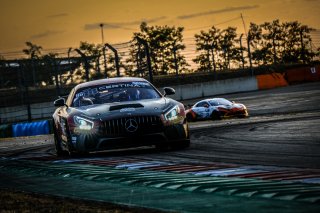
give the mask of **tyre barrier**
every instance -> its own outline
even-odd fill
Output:
[[[0,138],[7,138],[12,137],[13,133],[12,135],[12,125],[10,124],[3,124],[1,125],[0,126]]]
[[[25,123],[13,124],[12,127],[12,135],[13,137],[28,136],[42,135],[46,134],[50,134],[50,128],[49,121],[47,120],[43,121],[41,121],[29,123]]]

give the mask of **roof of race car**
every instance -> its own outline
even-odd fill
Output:
[[[202,101],[206,101],[217,100],[215,101],[222,100],[228,100],[224,98],[206,98],[208,99],[204,99],[197,102],[198,103]]]
[[[96,80],[91,81],[79,84],[75,87],[75,90],[79,90],[77,89],[88,87],[97,85],[108,84],[124,82],[141,81],[148,82],[148,81],[142,78],[130,77],[118,77],[114,78],[111,78]]]

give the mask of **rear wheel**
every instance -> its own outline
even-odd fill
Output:
[[[196,121],[195,120],[195,119],[192,115],[191,113],[188,113],[186,116],[188,122]]]
[[[213,111],[211,115],[211,118],[214,120],[221,120],[222,118],[222,116],[220,112],[218,111]]]

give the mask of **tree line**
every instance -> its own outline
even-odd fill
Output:
[[[141,40],[145,41],[149,49],[150,55],[151,67],[154,75],[159,75],[176,74],[194,72],[217,72],[234,68],[241,68],[254,66],[278,64],[286,64],[309,63],[313,61],[314,57],[319,56],[320,49],[312,48],[312,40],[310,33],[314,29],[297,21],[289,22],[280,22],[278,19],[273,21],[260,24],[251,23],[247,33],[239,35],[235,27],[229,27],[222,29],[213,26],[207,30],[203,30],[193,36],[196,45],[195,56],[192,60],[198,67],[190,67],[183,52],[186,47],[184,43],[183,34],[184,28],[172,26],[149,26],[144,21],[140,26],[140,32],[133,33],[132,40],[126,57],[120,56],[116,57],[113,53],[106,55],[106,47],[100,44],[81,42],[77,49],[86,57],[88,62],[90,79],[98,79],[104,77],[112,77],[116,75],[116,69],[120,69],[122,74],[129,76],[146,76],[147,63],[146,46],[141,43]],[[26,42],[27,47],[22,51],[32,60],[43,60],[42,64],[46,64],[52,66],[54,60],[60,56],[55,53],[50,53],[42,56],[42,47],[30,42]],[[81,65],[82,61],[69,72],[69,77],[64,77],[64,83],[77,82],[85,79],[85,70]],[[49,84],[53,83],[53,77],[38,76],[38,79],[44,80]],[[118,64],[115,63],[117,58]]]

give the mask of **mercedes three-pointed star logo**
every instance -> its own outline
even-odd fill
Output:
[[[137,131],[138,127],[138,124],[136,120],[134,119],[128,119],[125,123],[125,127],[126,131],[132,133],[136,131]]]

